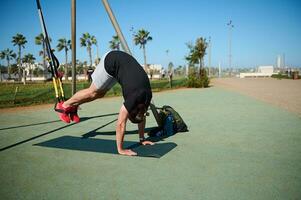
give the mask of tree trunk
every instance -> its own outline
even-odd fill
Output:
[[[98,45],[96,45],[97,49],[97,64],[99,64],[99,50]]]
[[[201,77],[205,76],[206,72],[204,66],[204,61],[202,57],[200,60],[200,65],[199,76]]]
[[[26,85],[26,72],[24,67],[23,72],[23,84]]]
[[[144,69],[146,72],[147,67],[146,54],[146,52],[145,45],[142,46],[143,48],[144,62]]]
[[[200,71],[202,68],[202,58],[199,59],[200,67]]]
[[[8,74],[8,79],[12,78],[11,77],[10,66],[9,58],[7,58]]]
[[[90,67],[92,67],[92,58],[91,47],[88,47],[88,50],[90,62]]]
[[[45,48],[45,42],[43,41],[42,45],[43,43],[43,62],[44,76],[45,80],[47,80],[47,74],[46,59],[46,48],[45,50],[46,46]]]
[[[22,78],[21,71],[21,47],[19,44],[19,63],[18,72],[19,78],[18,76],[19,83],[21,80],[21,76]]]
[[[67,65],[68,61],[68,52],[66,51],[68,51],[66,47],[65,49],[65,81],[68,81],[68,63]]]
[[[32,81],[33,72],[32,65],[31,63],[30,65],[30,81]]]

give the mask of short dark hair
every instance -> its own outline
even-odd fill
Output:
[[[139,114],[143,114],[146,113],[147,109],[147,106],[144,104],[138,104],[129,114],[129,118],[132,123],[140,123],[144,120],[144,116],[143,115],[139,115]]]

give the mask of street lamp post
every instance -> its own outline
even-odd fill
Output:
[[[210,74],[211,62],[211,37],[209,37],[209,56],[208,61],[209,59],[208,68],[208,75],[210,78]]]
[[[132,42],[132,56],[136,55],[135,54],[134,52],[135,44],[134,39],[133,39],[135,35],[136,33],[133,26],[131,26],[130,31],[132,34],[132,36],[133,38],[131,38]]]
[[[169,56],[168,57],[169,51],[169,49],[167,49],[166,51],[165,49],[166,57],[166,71],[168,72]]]
[[[71,42],[72,60],[72,95],[76,93],[76,0],[71,0]]]
[[[219,66],[218,72],[219,70],[218,77],[221,78],[221,63],[220,61],[218,66]]]
[[[232,20],[230,20],[228,24],[227,22],[227,26],[229,27],[229,63],[230,77],[232,73],[232,56],[231,52],[232,48],[231,50],[232,36],[232,30],[234,27],[233,22],[232,24]]]

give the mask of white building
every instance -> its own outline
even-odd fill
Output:
[[[163,77],[162,76],[165,72],[165,71],[161,64],[147,64],[146,73],[147,73],[149,78],[159,79]],[[150,76],[151,74],[150,72],[152,71],[152,77]],[[140,65],[143,67],[144,67],[144,65]]]
[[[257,72],[247,73],[240,73],[239,77],[241,78],[245,78],[260,77],[271,77],[274,73],[274,67],[272,66],[259,66]]]
[[[258,69],[258,73],[268,74],[272,75],[274,73],[274,69],[273,66],[259,66]]]
[[[37,68],[43,69],[43,66],[39,63],[37,62],[32,64],[28,63],[22,63],[22,66],[25,71],[28,77],[29,73],[30,75],[30,70],[35,70]]]

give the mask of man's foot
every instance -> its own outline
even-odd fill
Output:
[[[80,119],[77,112],[78,107],[76,106],[77,107],[73,106],[75,107],[74,110],[75,111],[71,111],[70,116],[71,121],[76,122],[74,123],[79,123],[80,121]]]
[[[70,119],[68,110],[69,110],[71,109],[67,109],[70,107],[66,108],[64,108],[63,105],[64,102],[60,102],[56,104],[55,111],[57,111],[60,119],[64,122],[66,123],[70,123]]]

